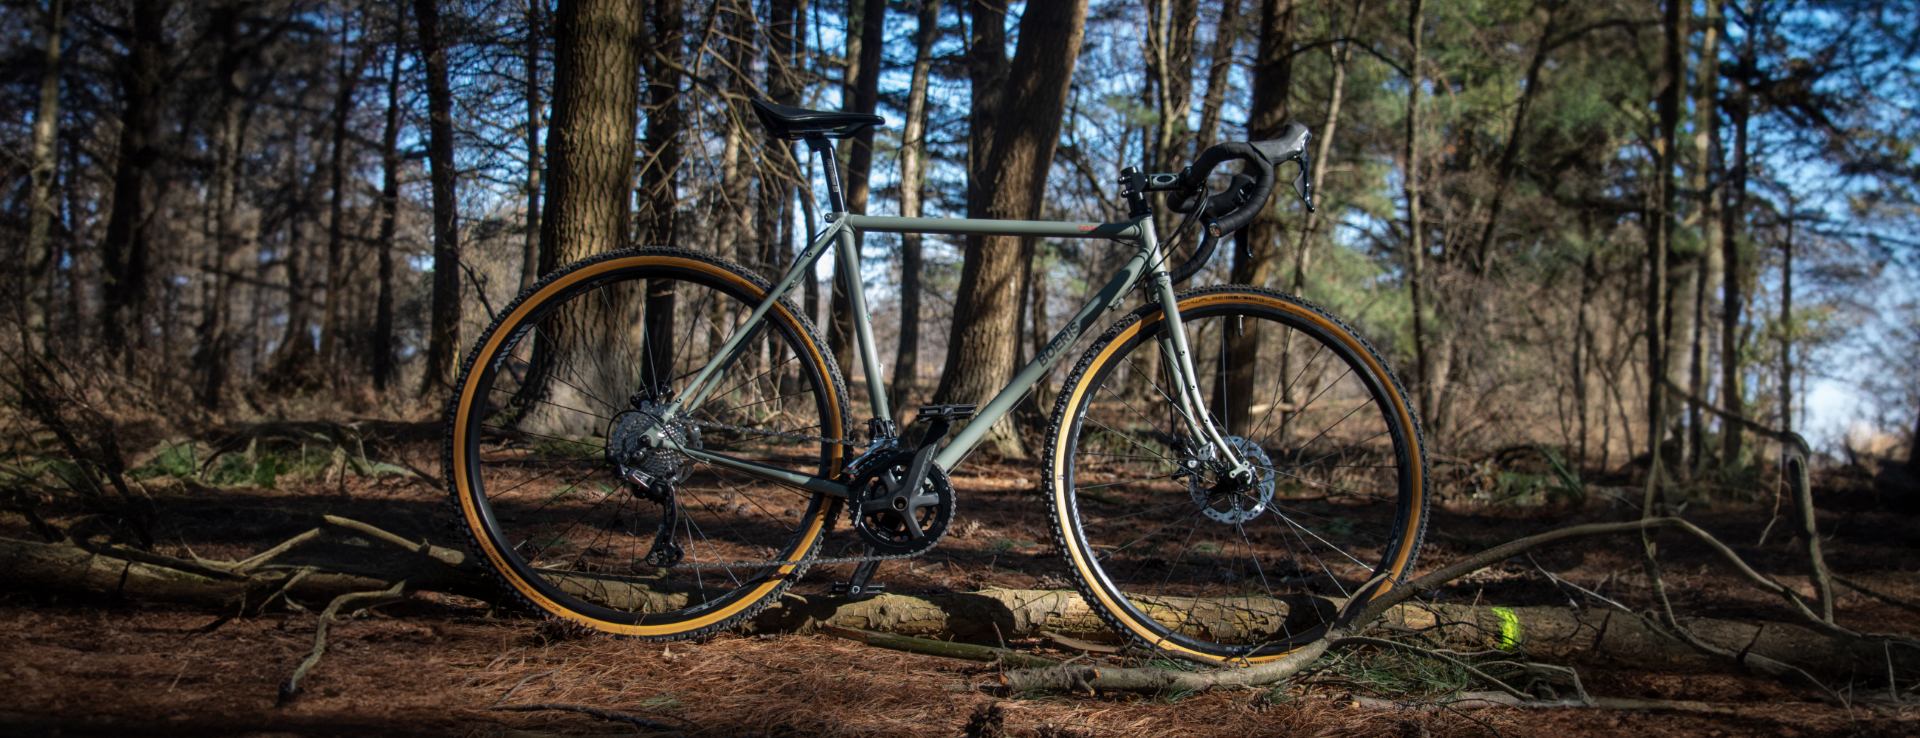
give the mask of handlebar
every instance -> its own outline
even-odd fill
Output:
[[[1201,242],[1192,256],[1169,274],[1173,282],[1178,283],[1192,276],[1210,259],[1219,238],[1243,229],[1257,216],[1270,196],[1275,183],[1275,165],[1290,159],[1300,166],[1292,185],[1311,213],[1314,209],[1307,175],[1309,164],[1305,148],[1312,135],[1304,124],[1290,123],[1283,130],[1280,138],[1268,141],[1222,143],[1209,148],[1171,182],[1168,207],[1176,212],[1191,213],[1200,208],[1198,216],[1205,226]],[[1205,185],[1215,167],[1237,158],[1248,166],[1234,176],[1226,191],[1209,196]],[[1248,168],[1258,176],[1248,176]]]
[[[1264,206],[1274,186],[1274,165],[1291,160],[1300,166],[1293,185],[1311,212],[1313,208],[1307,174],[1309,166],[1305,147],[1312,135],[1304,124],[1290,123],[1283,130],[1280,138],[1268,141],[1223,143],[1208,148],[1178,178],[1175,184],[1176,193],[1169,201],[1169,207],[1178,212],[1190,212],[1201,203],[1209,176],[1218,165],[1236,159],[1244,162],[1257,173],[1252,189],[1245,192],[1244,206],[1213,219],[1207,226],[1217,236],[1238,230],[1249,224]],[[1201,217],[1212,217],[1211,212]]]

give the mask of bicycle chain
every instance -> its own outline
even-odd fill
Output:
[[[698,426],[751,433],[761,435],[832,444],[856,448],[866,447],[870,444],[795,433],[776,431],[732,425],[711,421],[705,421],[684,417],[683,421]]]
[[[930,546],[924,550],[906,553],[847,557],[811,557],[798,560],[770,560],[715,563],[679,563],[667,568],[682,569],[710,569],[767,566],[798,565],[810,566],[897,560],[913,558],[925,554],[934,547]],[[704,427],[743,432],[859,448],[871,445],[824,437],[731,425],[717,422],[685,418],[685,422]]]

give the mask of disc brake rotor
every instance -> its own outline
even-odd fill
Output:
[[[1201,506],[1203,514],[1218,522],[1235,525],[1249,521],[1263,513],[1271,501],[1274,493],[1276,473],[1266,452],[1255,441],[1237,436],[1229,436],[1224,439],[1241,457],[1250,468],[1253,476],[1251,482],[1234,484],[1209,484],[1198,473],[1187,476],[1193,502]]]

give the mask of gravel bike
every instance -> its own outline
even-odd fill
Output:
[[[885,119],[754,102],[757,117],[775,140],[804,143],[825,165],[829,211],[821,228],[776,284],[726,259],[685,249],[644,248],[597,255],[549,274],[502,311],[468,354],[447,412],[445,476],[471,545],[513,598],[534,610],[614,634],[674,640],[731,628],[786,594],[829,594],[836,586],[808,568],[856,562],[855,576],[839,590],[859,594],[880,561],[923,555],[939,543],[954,521],[957,495],[947,474],[1090,329],[1134,293],[1144,302],[1094,339],[1064,380],[1046,433],[1042,487],[1053,539],[1085,600],[1123,637],[1165,653],[1250,662],[1270,660],[1321,637],[1329,623],[1310,609],[1277,605],[1308,593],[1363,602],[1406,580],[1423,538],[1430,485],[1421,429],[1403,387],[1374,349],[1340,320],[1296,297],[1256,286],[1222,285],[1175,292],[1211,258],[1216,242],[1252,222],[1274,187],[1276,163],[1299,164],[1295,188],[1308,207],[1306,128],[1293,123],[1277,141],[1214,145],[1181,173],[1121,172],[1128,219],[1104,223],[881,217],[847,212],[830,143]],[[1134,253],[986,405],[921,407],[925,432],[913,443],[892,422],[863,286],[857,278],[848,289],[870,412],[864,439],[854,433],[847,381],[810,320],[787,298],[832,247],[845,274],[860,273],[854,238],[858,232],[1001,235],[1108,240]],[[1168,271],[1152,215],[1156,192],[1185,217],[1169,243],[1200,227],[1192,258]],[[1237,159],[1243,170],[1222,193],[1208,192],[1213,168]]]

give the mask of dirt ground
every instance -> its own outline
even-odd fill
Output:
[[[996,666],[887,651],[825,636],[722,636],[699,642],[649,643],[573,633],[452,596],[425,593],[336,624],[330,649],[299,694],[281,701],[279,687],[314,646],[315,614],[285,610],[229,621],[214,611],[23,591],[0,574],[0,735],[628,735],[671,732],[705,736],[797,735],[1212,736],[1293,735],[1920,736],[1920,698],[1909,693],[1900,707],[1837,683],[1841,700],[1701,658],[1661,663],[1569,662],[1595,697],[1668,701],[1661,709],[1459,709],[1442,696],[1417,696],[1339,672],[1285,688],[1154,698],[1119,695],[1027,696],[999,691]],[[405,536],[450,544],[438,493],[395,477],[331,484],[287,478],[275,489],[149,484],[164,513],[154,528],[159,551],[225,559],[254,552],[311,528],[322,513],[367,520]],[[956,536],[911,568],[889,563],[878,576],[894,592],[1066,586],[1049,544],[1032,468],[973,464],[954,477],[962,497]],[[1920,599],[1920,512],[1855,474],[1822,477],[1821,527],[1833,569],[1911,601]],[[1544,571],[1633,608],[1647,607],[1636,544],[1599,539],[1552,549],[1480,573],[1432,594],[1441,601],[1594,607],[1593,597],[1555,584]],[[1585,504],[1542,507],[1436,505],[1422,570],[1486,546],[1570,523],[1638,515],[1600,486]],[[1705,549],[1676,537],[1661,544],[1677,610],[1692,616],[1793,621],[1792,612],[1714,566]],[[1781,519],[1758,545],[1774,507],[1772,497],[1746,502],[1691,501],[1685,515],[1728,542],[1760,571],[1804,587],[1804,560]],[[1841,625],[1863,631],[1920,635],[1920,614],[1844,590],[1836,617]],[[504,710],[514,706],[581,706],[639,718],[636,724],[564,709]],[[0,519],[0,535],[28,537],[15,520]],[[1038,641],[1007,644],[1067,659]],[[428,468],[430,450],[421,447],[416,464]]]

